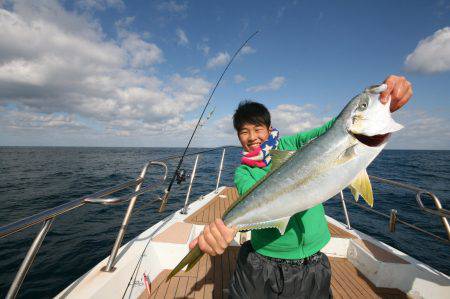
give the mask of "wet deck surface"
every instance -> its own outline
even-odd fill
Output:
[[[195,267],[188,272],[181,271],[168,282],[164,281],[171,270],[163,270],[152,283],[151,296],[145,290],[139,298],[228,298],[228,285],[234,271],[239,247],[229,247],[223,255],[214,257],[205,255]],[[331,286],[334,298],[407,298],[405,294],[396,289],[382,288],[377,288],[356,269],[351,262],[344,258],[329,257],[332,269],[332,277]],[[195,224],[207,224],[220,217],[231,204],[237,199],[238,195],[235,188],[226,188],[205,206],[184,221]],[[328,224],[332,237],[345,238],[356,238],[355,236],[332,224]]]

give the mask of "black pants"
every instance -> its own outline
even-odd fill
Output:
[[[330,285],[331,281],[331,270],[329,261],[326,255],[320,252],[311,260],[303,264],[289,264],[265,257],[255,252],[251,245],[250,241],[246,241],[242,246],[239,252],[236,269],[230,283],[229,292],[231,298],[332,298]]]

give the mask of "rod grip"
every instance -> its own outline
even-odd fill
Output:
[[[160,207],[158,211],[160,213],[165,211],[166,205],[169,195],[169,191],[167,190],[165,190],[165,192],[161,200],[162,201]]]

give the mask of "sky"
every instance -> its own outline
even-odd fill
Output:
[[[450,149],[450,1],[208,1],[133,1],[109,0],[53,1],[20,1],[0,0],[0,146],[139,146],[152,147],[185,146],[212,88],[234,52],[255,30],[260,31],[241,52],[225,75],[206,112],[211,118],[203,120],[193,145],[204,147],[239,144],[232,126],[232,114],[241,100],[251,99],[265,104],[271,111],[273,125],[280,130],[281,135],[289,135],[319,126],[339,113],[349,100],[368,86],[380,83],[390,74],[405,76],[413,85],[414,94],[409,103],[392,116],[406,128],[392,136],[387,149]]]

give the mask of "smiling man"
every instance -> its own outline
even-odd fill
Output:
[[[280,235],[278,230],[271,228],[251,231],[251,240],[243,244],[239,252],[236,269],[229,288],[231,298],[328,298],[332,296],[330,285],[331,277],[331,269],[327,256],[319,251],[331,240],[325,216],[323,205],[320,204],[305,211],[298,213],[291,217],[284,235]],[[242,195],[269,172],[271,165],[270,149],[297,150],[310,141],[325,133],[334,124],[334,118],[321,127],[289,136],[279,137],[279,132],[271,126],[270,113],[263,104],[247,101],[240,104],[233,117],[233,123],[243,150],[242,165],[235,170],[234,181],[239,194]],[[189,244],[191,249],[198,243],[201,250],[211,255],[222,254],[237,232],[235,228],[227,228],[219,218],[212,223],[206,226],[202,234]],[[394,111],[402,107],[412,96],[412,85],[403,77],[389,76],[385,81],[388,89],[380,95],[380,101],[386,104],[391,97],[390,110]]]

